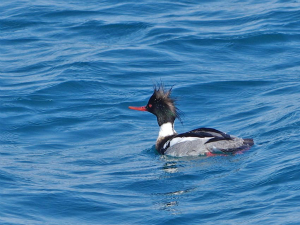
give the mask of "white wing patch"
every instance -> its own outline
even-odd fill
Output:
[[[163,148],[166,148],[168,145],[169,143],[169,147],[171,147],[179,143],[190,141],[193,141],[200,140],[204,143],[203,144],[207,142],[209,140],[213,138],[213,137],[200,138],[198,137],[176,137],[178,138],[174,138],[170,141],[168,141],[164,144]]]

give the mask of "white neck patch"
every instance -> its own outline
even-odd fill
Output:
[[[158,137],[164,137],[176,134],[176,131],[175,131],[172,123],[170,122],[166,123],[165,123],[160,126],[160,129]]]

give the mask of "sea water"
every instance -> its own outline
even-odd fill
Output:
[[[34,0],[12,1],[2,0],[0,6],[0,224],[300,224],[300,140],[299,136],[300,114],[300,2],[275,0],[267,1],[235,0],[194,1],[190,0],[170,1],[82,1]],[[128,106],[144,106],[153,92],[153,85],[163,83],[166,89],[173,87],[172,96],[177,99],[177,106],[182,112],[182,123],[176,121],[175,128],[178,133],[201,127],[210,127],[244,138],[253,138],[256,144],[246,153],[230,156],[175,158],[162,156],[157,153],[154,146],[159,130],[155,116],[149,113],[129,110]]]

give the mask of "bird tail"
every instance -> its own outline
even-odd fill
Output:
[[[243,141],[244,145],[248,145],[249,147],[254,145],[254,143],[253,139],[244,139],[244,143]]]

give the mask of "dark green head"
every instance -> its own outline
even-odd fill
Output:
[[[128,107],[131,109],[142,111],[147,111],[155,115],[156,115],[159,126],[160,126],[165,123],[169,122],[174,123],[174,122],[177,117],[180,121],[179,111],[175,105],[175,99],[174,99],[170,97],[172,89],[171,87],[168,91],[165,91],[163,85],[159,85],[154,87],[154,91],[148,102],[146,106],[142,107]]]

